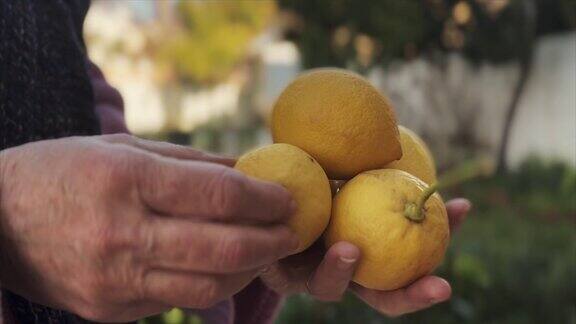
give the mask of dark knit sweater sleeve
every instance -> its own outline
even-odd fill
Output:
[[[99,133],[99,126],[94,110],[94,98],[86,67],[87,61],[84,45],[82,39],[82,25],[90,0],[0,0],[0,150],[34,141],[78,135],[91,135]],[[0,323],[8,324],[17,323],[77,323],[84,322],[72,314],[33,303],[7,290],[1,290]]]
[[[93,95],[86,68],[87,61],[82,37],[81,26],[88,5],[88,1],[72,0],[45,0],[7,1],[1,0],[0,5],[0,149],[40,140],[77,135],[98,134],[99,127],[93,108]]]

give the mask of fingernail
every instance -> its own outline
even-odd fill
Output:
[[[441,278],[437,278],[431,285],[429,283],[428,292],[428,296],[429,296],[428,300],[429,304],[435,304],[443,302],[449,299],[451,294],[451,289],[449,283],[445,280]]]
[[[467,199],[460,198],[460,201],[463,207],[463,211],[466,212],[470,211],[472,207],[472,203]]]
[[[351,268],[357,260],[353,258],[340,257],[338,260],[337,265],[338,268],[342,270],[347,270]]]

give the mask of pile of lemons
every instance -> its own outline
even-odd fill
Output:
[[[235,167],[247,175],[281,184],[291,192],[299,208],[289,224],[300,237],[299,252],[304,251],[322,235],[327,246],[343,240],[360,247],[362,258],[352,280],[368,288],[383,290],[397,289],[431,272],[442,261],[449,239],[449,225],[445,205],[432,186],[436,181],[435,163],[426,145],[415,133],[397,124],[393,110],[388,100],[365,79],[353,73],[337,69],[317,69],[301,75],[288,86],[279,97],[274,107],[271,124],[274,144],[249,152],[240,158]],[[348,180],[333,198],[329,180]]]

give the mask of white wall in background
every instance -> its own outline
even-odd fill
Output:
[[[395,107],[400,122],[422,134],[427,138],[441,163],[446,157],[443,153],[453,150],[451,139],[460,125],[470,129],[476,140],[480,142],[482,152],[495,156],[502,132],[505,114],[519,74],[518,64],[514,63],[498,65],[484,64],[475,67],[458,55],[447,56],[445,67],[440,67],[421,60],[393,64],[387,70],[376,69],[370,76],[371,80],[390,97]],[[537,43],[531,74],[520,101],[512,132],[508,158],[511,165],[516,166],[530,155],[538,155],[550,160],[560,160],[576,165],[576,32],[543,37]]]
[[[396,109],[399,121],[423,135],[433,148],[440,163],[447,160],[447,152],[454,152],[453,138],[459,126],[469,129],[480,145],[481,152],[495,155],[498,147],[507,106],[518,76],[518,64],[495,65],[485,64],[475,67],[458,55],[446,57],[446,64],[442,67],[420,60],[393,64],[385,69],[375,69],[369,77],[381,89],[388,94]],[[558,159],[576,165],[576,32],[543,37],[538,41],[531,75],[522,97],[512,132],[509,159],[511,165],[516,165],[533,153],[549,159]],[[166,107],[161,87],[155,79],[155,66],[145,52],[146,28],[153,25],[144,25],[136,20],[134,11],[125,2],[95,1],[86,20],[85,30],[90,55],[95,62],[101,66],[111,83],[119,88],[125,99],[127,120],[130,129],[136,133],[153,133],[161,130],[167,124]],[[278,33],[271,29],[253,42],[250,55],[258,58],[262,61],[255,109],[266,115],[276,98],[284,88],[299,72],[300,60],[298,51],[292,43],[278,40]],[[242,84],[233,79],[211,88],[182,93],[182,110],[177,127],[187,132],[214,117],[237,113]],[[114,50],[120,43],[122,51]],[[262,135],[262,144],[268,140]]]
[[[541,40],[537,48],[531,78],[526,86],[526,90],[521,99],[518,114],[512,132],[510,151],[510,162],[517,165],[526,155],[537,154],[550,159],[560,159],[570,163],[576,167],[576,33],[570,34],[550,36]]]
[[[154,80],[156,71],[153,62],[144,53],[146,44],[145,27],[137,23],[128,2],[97,1],[93,3],[86,19],[84,29],[90,58],[102,69],[108,81],[120,91],[124,99],[126,120],[129,129],[135,133],[152,133],[157,132],[165,126],[166,118],[161,90]]]

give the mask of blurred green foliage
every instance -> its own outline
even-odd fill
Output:
[[[178,75],[179,80],[193,84],[212,84],[228,76],[234,67],[243,59],[251,39],[260,33],[274,11],[274,3],[270,1],[178,1],[177,8],[180,24],[172,31],[171,37],[160,39],[157,45],[159,57],[166,64],[171,65]]]
[[[390,1],[354,0],[277,0],[280,9],[291,12],[297,16],[286,36],[298,46],[302,54],[304,67],[335,66],[352,68],[361,72],[367,70],[371,65],[386,64],[395,59],[409,59],[421,54],[433,57],[436,52],[460,51],[473,61],[488,60],[498,62],[519,58],[533,46],[534,36],[576,28],[576,0],[505,0],[501,1],[465,0],[412,0]],[[370,60],[362,61],[362,47],[371,47]],[[361,42],[359,36],[367,36],[369,41]],[[498,3],[505,3],[499,10]],[[455,9],[459,3],[462,10]]]
[[[495,178],[471,182],[449,192],[446,196],[466,196],[474,203],[474,210],[462,227],[454,236],[445,261],[438,271],[439,275],[445,277],[453,286],[453,298],[448,302],[425,311],[393,319],[387,319],[364,305],[353,296],[347,296],[342,303],[319,303],[306,296],[297,296],[290,298],[277,323],[443,323],[576,323],[576,194],[576,169],[559,163],[545,163],[535,158],[527,161],[516,171]]]
[[[281,9],[292,13],[299,18],[292,25],[287,28],[286,37],[291,40],[297,45],[302,56],[302,63],[305,68],[312,68],[322,66],[334,66],[343,67],[356,60],[357,52],[354,40],[358,34],[364,34],[381,41],[378,56],[391,58],[403,54],[403,47],[409,43],[417,43],[423,38],[424,30],[422,25],[424,16],[421,6],[418,2],[413,0],[403,1],[383,1],[370,3],[362,0],[355,4],[352,0],[313,0],[309,1],[291,0],[277,0]]]
[[[444,262],[437,272],[453,285],[453,296],[450,301],[421,312],[391,319],[380,315],[349,293],[340,303],[321,303],[305,295],[299,295],[289,298],[277,321],[278,324],[324,324],[407,323],[516,323],[520,324],[539,323],[576,323],[576,182],[576,168],[558,163],[545,163],[535,158],[527,161],[517,170],[505,175],[489,179],[473,181],[444,194],[448,196],[466,196],[474,203],[474,210],[458,232],[453,236],[451,246]],[[145,324],[196,324],[202,322],[197,318],[184,316],[182,312],[174,311],[146,320]]]
[[[403,54],[407,43],[422,43],[426,28],[423,8],[418,0],[393,1],[313,0],[309,1],[293,0],[278,0],[279,8],[296,14],[300,20],[288,30],[287,36],[296,43],[302,55],[303,67],[308,68],[323,66],[346,66],[350,60],[356,57],[357,51],[354,39],[356,35],[363,34],[375,38],[379,45],[378,58],[392,58]]]

